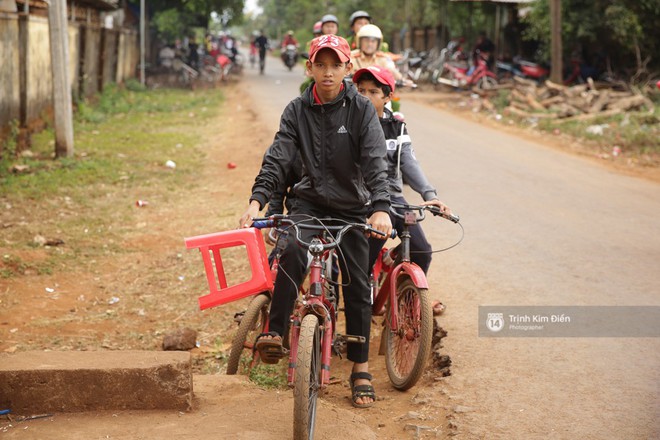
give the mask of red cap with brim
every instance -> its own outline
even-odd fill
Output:
[[[317,54],[320,50],[328,48],[334,50],[338,56],[341,62],[346,62],[350,61],[350,48],[348,42],[342,37],[330,34],[328,35],[323,35],[312,40],[310,47],[309,60],[314,63]]]
[[[390,87],[393,92],[395,89],[395,80],[391,72],[386,68],[375,66],[370,66],[370,67],[359,69],[354,75],[352,79],[353,83],[356,84],[359,82],[361,76],[367,72],[372,74],[378,82],[379,82]]]

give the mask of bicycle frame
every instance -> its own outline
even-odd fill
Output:
[[[287,380],[289,386],[293,386],[294,382],[296,363],[298,352],[298,343],[300,332],[300,326],[303,319],[307,314],[312,313],[318,317],[323,329],[322,351],[321,358],[321,389],[328,386],[330,378],[330,370],[331,352],[336,321],[336,312],[335,305],[325,296],[327,279],[323,274],[323,262],[332,251],[324,251],[318,252],[309,250],[313,256],[308,277],[309,285],[302,298],[297,300],[293,313],[293,320],[291,330],[291,344]],[[319,238],[312,239],[312,245],[323,243]]]
[[[382,249],[373,270],[372,274],[373,280],[378,280],[384,270],[387,274],[385,279],[378,289],[378,293],[375,296],[372,308],[372,314],[377,315],[381,314],[384,307],[389,299],[389,304],[397,304],[397,287],[403,279],[408,278],[413,282],[416,287],[421,288],[428,289],[428,282],[422,269],[416,264],[410,261],[410,234],[408,231],[408,225],[417,223],[417,219],[414,212],[407,211],[404,215],[406,216],[404,232],[400,235],[401,241],[401,262],[392,267],[385,266],[382,261],[382,257],[387,249]],[[391,329],[396,332],[399,324],[398,311],[397,307],[389,307],[389,318],[391,325]]]
[[[327,257],[332,256],[345,233],[352,229],[358,229],[364,232],[373,232],[383,234],[364,224],[352,224],[348,223],[341,226],[333,226],[301,224],[296,223],[282,215],[275,215],[267,219],[255,219],[252,225],[257,228],[270,227],[281,225],[290,225],[296,233],[292,235],[299,244],[305,248],[312,257],[307,278],[310,284],[302,296],[297,299],[292,315],[291,336],[291,343],[287,376],[287,381],[290,386],[295,386],[295,381],[301,325],[306,315],[313,314],[318,318],[319,325],[323,332],[321,343],[321,368],[320,389],[325,388],[330,382],[330,363],[335,334],[335,327],[337,314],[336,305],[337,296],[325,294],[335,289],[328,283],[331,276],[330,267],[332,259]],[[299,232],[299,228],[319,231],[309,243],[302,240]],[[364,342],[364,337],[345,335],[346,340],[352,342]],[[335,231],[336,235],[331,239],[321,236],[325,232]]]

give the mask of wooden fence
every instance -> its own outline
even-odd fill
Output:
[[[52,110],[52,85],[48,19],[42,17],[17,13],[0,12],[0,141],[6,137],[14,120],[20,127],[29,129]],[[68,24],[70,89],[74,100],[92,96],[101,91],[107,83],[121,83],[136,75],[136,67],[139,61],[139,37],[136,31],[128,29],[108,29],[95,25],[75,22]]]

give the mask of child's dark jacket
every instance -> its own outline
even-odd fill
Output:
[[[257,200],[263,208],[279,185],[284,180],[296,157],[295,150],[299,150],[303,166],[302,179],[295,187],[295,196],[319,206],[334,210],[358,212],[364,211],[366,203],[371,202],[371,210],[388,212],[390,202],[388,190],[385,138],[374,108],[367,98],[360,96],[352,85],[345,82],[343,89],[335,100],[326,104],[315,104],[312,90],[313,84],[299,97],[289,103],[282,114],[279,129],[272,144],[264,156],[261,170],[252,189],[251,200]]]

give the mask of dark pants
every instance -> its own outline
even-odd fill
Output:
[[[432,248],[425,235],[419,223],[414,225],[409,226],[410,240],[411,261],[416,264],[427,274],[432,258]],[[369,238],[369,268],[371,268],[377,259],[379,253],[385,242],[386,241],[373,238]],[[404,221],[390,214],[391,221],[394,229],[396,229],[398,234],[402,234],[404,227]],[[391,196],[392,203],[407,204],[407,201],[402,197]]]
[[[368,361],[371,318],[370,288],[368,282],[368,247],[367,238],[358,230],[352,230],[344,235],[338,251],[338,256],[342,278],[346,324],[346,333],[350,335],[364,336],[367,341],[363,344],[349,343],[347,349],[347,358],[353,362],[362,363]],[[286,246],[280,258],[278,271],[274,289],[270,313],[269,329],[282,335],[289,321],[298,290],[304,279],[307,261],[307,251],[298,245],[291,232]],[[304,200],[297,199],[291,213],[295,221],[313,216],[318,218],[327,217],[340,218],[350,222],[363,223],[367,220],[365,214],[357,212],[352,214],[340,213],[331,210],[320,208]],[[308,242],[314,231],[301,231],[301,238]]]

